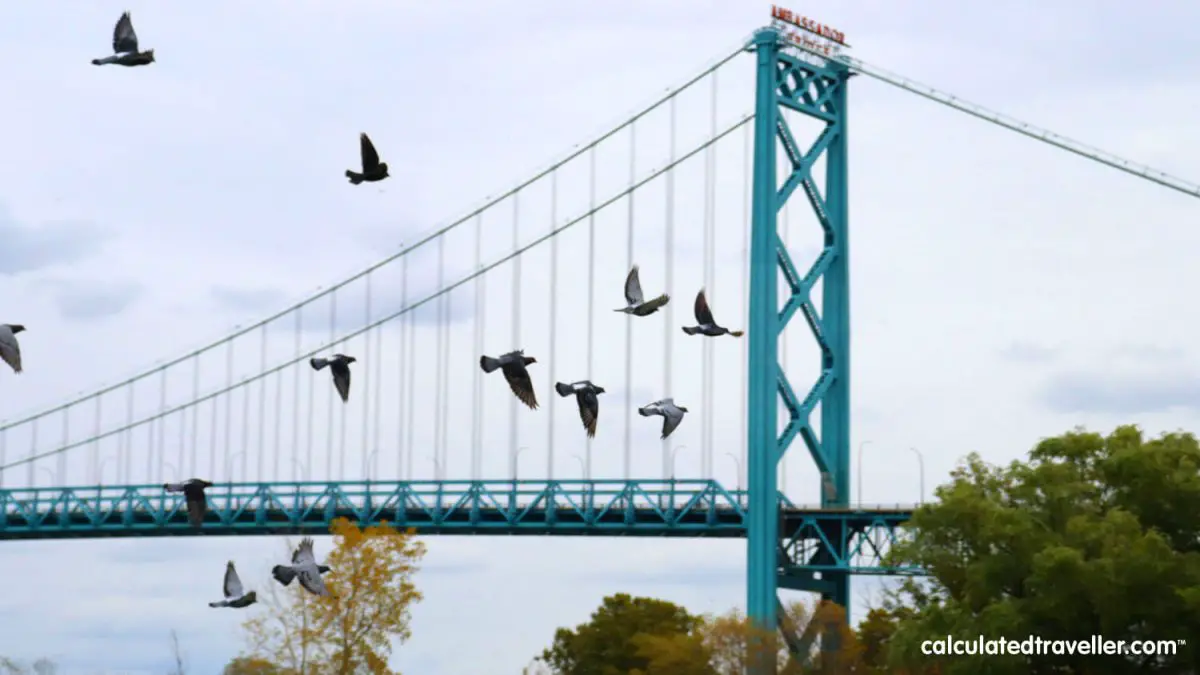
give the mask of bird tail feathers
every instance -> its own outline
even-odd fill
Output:
[[[313,369],[318,371],[322,369],[328,365],[329,361],[323,358],[314,357],[310,359],[310,364]]]
[[[480,356],[480,365],[482,370],[486,373],[490,373],[498,369],[501,365],[499,360],[488,356]]]
[[[681,327],[683,332],[688,335],[696,335],[700,330],[696,327],[686,327]]]
[[[740,330],[736,330],[738,331],[730,331],[729,334],[730,335],[734,337],[741,337],[744,335],[744,331]]]
[[[351,184],[357,185],[363,182],[363,175],[350,170],[346,170],[345,173]]]
[[[555,384],[555,388],[558,393],[561,397],[566,397],[571,396],[574,392],[573,388],[570,385],[560,382]]]
[[[211,608],[218,608],[226,606],[226,601],[219,601],[217,602],[209,602],[208,605]]]
[[[287,587],[296,576],[296,572],[289,567],[281,565],[276,565],[272,570],[272,576],[283,586]]]
[[[647,413],[646,408],[638,408],[638,413],[642,416],[647,417],[652,415],[653,414],[648,412]]]

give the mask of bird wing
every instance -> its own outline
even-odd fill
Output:
[[[14,337],[9,336],[5,336],[6,339],[0,341],[0,358],[12,368],[17,373],[22,372],[22,360],[19,345]]]
[[[694,312],[696,320],[701,326],[715,324],[711,311],[707,302],[705,291],[703,289],[697,294],[694,305]]]
[[[364,172],[369,172],[378,168],[380,163],[379,156],[372,142],[366,133],[360,133],[360,139],[362,166]]]
[[[589,437],[594,437],[595,435],[598,417],[598,396],[589,388],[581,391],[577,396],[579,411],[583,424],[587,431]]]
[[[515,396],[523,403],[532,409],[536,409],[538,405],[530,376],[523,363],[516,362],[506,365],[503,369],[504,376]]]
[[[307,590],[315,595],[322,596],[329,595],[322,577],[314,566],[300,571],[298,575],[300,584]]]
[[[627,302],[631,305],[639,305],[643,303],[644,297],[640,283],[639,272],[639,268],[635,264],[630,271],[626,279],[624,292]]]
[[[225,572],[223,588],[224,597],[231,599],[241,597],[244,593],[243,585],[237,573],[233,562],[229,561]]]
[[[656,311],[667,304],[671,297],[665,293],[655,298],[640,305],[638,313],[642,315],[648,315]]]
[[[168,483],[163,485],[166,492],[176,493],[183,492],[185,488],[183,483]]]
[[[294,565],[303,566],[307,564],[311,564],[315,566],[315,557],[313,551],[313,539],[305,537],[300,543],[293,556],[292,561]]]
[[[187,496],[186,504],[189,522],[194,526],[198,527],[202,525],[206,509],[206,497],[203,492],[198,492]]]
[[[348,402],[351,374],[348,366],[344,366],[333,371],[333,379],[334,385],[343,402]]]
[[[666,439],[679,425],[683,418],[683,413],[675,408],[669,407],[662,408],[664,419],[661,438]]]
[[[114,27],[113,39],[112,44],[114,53],[123,53],[127,52],[134,53],[138,52],[138,38],[132,24],[130,13],[126,11],[122,15]]]

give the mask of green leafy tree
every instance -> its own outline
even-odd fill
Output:
[[[1002,467],[987,465],[973,454],[937,492],[939,502],[919,508],[911,522],[915,537],[892,552],[896,560],[922,565],[931,575],[927,581],[910,581],[893,597],[909,609],[886,640],[887,663],[908,673],[940,672],[949,675],[1039,675],[1043,673],[1166,674],[1200,673],[1200,446],[1193,434],[1172,433],[1147,441],[1136,427],[1124,426],[1106,437],[1080,430],[1044,440],[1031,452],[1029,460]],[[921,654],[921,642],[953,636],[958,639],[1039,637],[1048,640],[1087,640],[1094,634],[1113,640],[1181,640],[1176,657],[1057,655],[937,657]]]
[[[669,638],[673,636],[690,634],[702,621],[682,607],[667,601],[621,594],[605,597],[589,620],[573,629],[561,628],[557,630],[552,645],[542,653],[540,658],[556,675],[627,675],[648,670],[651,660],[645,653],[647,636]]]

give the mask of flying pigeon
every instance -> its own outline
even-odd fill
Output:
[[[646,416],[660,415],[664,418],[661,439],[666,439],[679,425],[688,409],[675,404],[672,398],[665,398],[638,409],[639,415]]]
[[[480,357],[480,363],[482,370],[486,373],[490,373],[498,369],[502,369],[503,374],[515,396],[530,408],[536,410],[538,405],[530,376],[527,371],[526,366],[537,362],[535,358],[524,356],[523,350],[517,350],[502,355],[498,358],[492,358],[485,355]]]
[[[154,50],[150,49],[144,52],[139,52],[138,38],[132,24],[130,12],[126,11],[122,15],[114,27],[112,43],[114,55],[90,61],[94,65],[115,64],[125,66],[136,66],[147,65],[155,61]]]
[[[272,570],[273,577],[284,586],[288,586],[294,578],[299,577],[299,582],[304,589],[317,596],[326,596],[331,595],[326,588],[321,575],[330,571],[329,566],[316,564],[313,549],[313,540],[308,537],[302,539],[292,557],[292,566],[276,565]]]
[[[741,337],[745,331],[732,331],[715,323],[710,309],[707,302],[704,289],[702,288],[695,298],[694,313],[698,326],[690,327],[682,327],[683,332],[689,335],[701,334],[708,336],[718,336],[728,334],[734,337]]]
[[[224,578],[223,587],[224,600],[208,603],[211,608],[229,607],[234,608],[244,608],[256,602],[256,591],[244,592],[243,586],[232,561],[228,561]]]
[[[366,133],[360,133],[360,150],[362,166],[362,174],[347,169],[345,173],[351,184],[357,185],[363,182],[373,182],[383,180],[389,176],[387,163],[381,162],[378,153]]]
[[[670,301],[669,295],[663,294],[649,301],[645,301],[639,278],[639,267],[635,264],[630,271],[625,282],[624,294],[627,302],[627,306],[613,311],[639,316],[646,316],[655,312]]]
[[[570,384],[556,383],[555,387],[560,396],[567,397],[572,395],[576,397],[581,419],[589,438],[595,436],[598,417],[598,394],[605,393],[605,389],[594,384],[587,380]]]
[[[348,402],[349,390],[351,377],[349,364],[356,362],[356,358],[335,353],[332,358],[327,359],[315,357],[310,359],[310,364],[314,370],[319,371],[328,365],[331,371],[334,385],[343,402]]]
[[[24,325],[14,324],[0,324],[0,358],[12,368],[15,373],[20,374],[22,370],[20,347],[15,335],[25,330]]]
[[[183,492],[185,499],[189,522],[194,527],[201,527],[205,514],[207,505],[204,490],[213,484],[210,482],[194,478],[181,483],[164,483],[163,488],[168,492],[176,493]]]

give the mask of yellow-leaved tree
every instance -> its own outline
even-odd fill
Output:
[[[414,537],[413,531],[401,532],[385,523],[362,528],[341,517],[330,524],[335,544],[323,561],[318,550],[317,559],[331,569],[323,577],[330,596],[315,597],[295,582],[284,588],[271,578],[259,584],[259,612],[244,622],[248,650],[232,664],[245,669],[237,672],[258,672],[285,675],[340,675],[347,674],[396,675],[387,665],[393,644],[405,642],[410,636],[410,607],[422,597],[412,580],[426,547]]]

